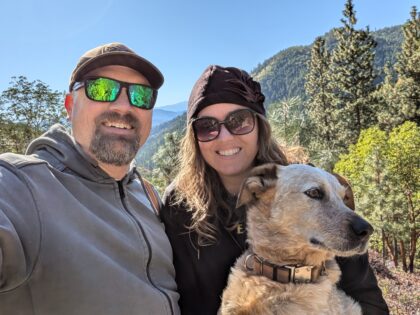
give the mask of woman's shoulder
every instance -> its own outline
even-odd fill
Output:
[[[175,181],[172,181],[166,188],[162,196],[163,207],[169,209],[182,208],[186,206],[179,202],[180,199],[179,192],[177,189],[177,186]]]
[[[170,224],[174,224],[181,223],[183,224],[191,219],[191,213],[183,202],[180,202],[175,182],[172,182],[165,190],[162,198],[163,206],[160,212],[161,218],[165,225]]]

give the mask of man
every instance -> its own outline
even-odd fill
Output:
[[[122,44],[110,43],[90,50],[81,57],[71,76],[69,93],[66,97],[65,106],[72,125],[72,135],[67,134],[62,126],[56,125],[29,145],[26,155],[0,154],[0,315],[40,314],[44,315],[147,314],[179,314],[171,248],[161,223],[152,208],[151,197],[146,191],[144,183],[132,162],[138,150],[148,137],[151,126],[152,110],[159,88],[163,83],[163,76],[155,66]]]

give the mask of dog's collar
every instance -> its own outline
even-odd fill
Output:
[[[280,265],[274,264],[252,253],[247,255],[244,262],[245,269],[250,273],[257,275],[264,276],[274,281],[282,283],[312,283],[317,281],[321,275],[325,275],[326,271],[324,262],[321,266],[299,265]]]

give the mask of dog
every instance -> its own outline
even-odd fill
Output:
[[[373,231],[372,226],[351,209],[354,205],[353,195],[345,179],[341,177],[337,178],[331,174],[318,168],[300,164],[284,166],[273,164],[264,164],[253,169],[242,185],[237,206],[247,205],[247,227],[249,248],[236,262],[230,273],[227,286],[223,292],[219,314],[226,315],[253,314],[301,315],[306,314],[331,314],[362,315],[360,305],[335,286],[342,274],[334,256],[350,256],[365,253],[368,240]]]

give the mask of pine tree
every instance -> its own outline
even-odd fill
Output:
[[[410,12],[411,18],[403,26],[403,31],[404,39],[401,51],[398,56],[398,60],[396,66],[396,70],[398,75],[398,79],[395,86],[398,97],[399,112],[402,122],[409,120],[419,123],[420,121],[420,14],[418,14],[415,5]]]
[[[377,118],[378,116],[378,122],[381,129],[389,131],[393,128],[403,123],[404,121],[400,114],[400,107],[397,96],[395,88],[395,74],[392,69],[389,63],[387,63],[384,68],[385,77],[383,82],[377,89],[373,95],[374,100],[377,105],[378,111]]]
[[[330,80],[333,99],[332,102],[336,109],[336,115],[338,119],[337,127],[339,131],[338,136],[340,140],[340,145],[343,151],[350,144],[356,142],[361,131],[376,123],[376,116],[371,97],[371,93],[374,89],[373,82],[375,78],[373,68],[374,54],[374,50],[376,43],[370,33],[369,28],[365,30],[356,30],[355,25],[357,21],[353,5],[352,0],[347,0],[343,13],[344,17],[341,21],[343,26],[334,30],[334,35],[337,40],[337,45],[332,54],[332,59],[330,67]]]
[[[310,121],[313,140],[310,145],[314,156],[318,161],[317,156],[334,156],[338,142],[337,136],[338,132],[336,127],[337,121],[336,112],[332,104],[332,97],[330,89],[329,74],[330,55],[325,46],[325,40],[319,36],[315,41],[311,49],[311,57],[306,78],[305,87],[306,93],[308,97],[306,105]]]
[[[288,145],[301,145],[301,139],[304,137],[302,128],[305,121],[305,116],[303,102],[300,97],[294,97],[290,99],[285,99],[279,102],[272,103],[268,109],[267,116],[271,126],[273,135],[281,144]]]
[[[178,171],[178,156],[182,134],[175,131],[176,132],[166,133],[164,139],[164,144],[160,146],[158,151],[152,157],[155,167],[149,179],[159,191],[163,192],[164,190],[173,180]]]

